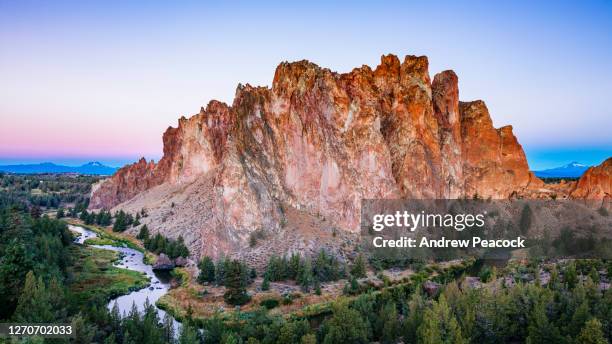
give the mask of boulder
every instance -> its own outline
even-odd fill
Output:
[[[153,270],[172,270],[175,266],[175,265],[166,254],[162,253],[161,253],[153,266]]]

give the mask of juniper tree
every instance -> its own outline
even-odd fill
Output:
[[[226,291],[224,295],[224,299],[228,304],[235,305],[242,305],[248,302],[250,298],[246,291],[246,282],[244,278],[244,265],[237,260],[233,260],[228,264],[228,268],[226,272],[225,281]]]
[[[356,259],[350,271],[352,276],[356,278],[361,278],[366,277],[366,264],[364,258],[362,254],[359,254]]]
[[[207,282],[211,283],[215,281],[215,265],[213,261],[209,256],[205,256],[199,261],[198,267],[200,271],[197,280],[200,284]]]

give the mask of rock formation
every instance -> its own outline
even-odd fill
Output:
[[[389,54],[374,71],[366,65],[345,74],[339,74],[306,61],[282,63],[276,68],[272,88],[239,85],[232,106],[213,100],[192,118],[179,118],[178,128],[168,128],[163,137],[165,156],[156,164],[143,160],[120,169],[113,177],[96,186],[91,198],[90,208],[123,208],[129,211],[148,210],[150,227],[171,236],[183,235],[193,252],[215,255],[225,252],[235,252],[248,247],[249,236],[256,231],[279,234],[292,229],[290,214],[297,212],[311,215],[312,222],[330,220],[323,226],[350,232],[358,231],[361,199],[386,198],[457,198],[462,197],[507,198],[516,193],[542,184],[529,171],[525,155],[510,126],[495,129],[483,101],[459,102],[458,78],[453,71],[443,71],[430,80],[427,57],[406,56],[403,62]],[[585,185],[574,192],[591,194],[602,192]]]
[[[590,167],[577,182],[574,189],[571,192],[571,197],[574,198],[599,199],[612,200],[612,158],[609,158],[601,164],[597,166]]]

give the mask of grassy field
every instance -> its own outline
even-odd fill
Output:
[[[118,268],[113,266],[113,262],[119,259],[119,253],[112,251],[77,245],[73,245],[71,249],[72,258],[74,262],[71,272],[73,276],[70,285],[70,291],[77,300],[81,303],[85,303],[89,300],[95,297],[102,297],[108,300],[114,297],[127,294],[131,291],[141,289],[149,285],[149,279],[142,273],[125,269]]]

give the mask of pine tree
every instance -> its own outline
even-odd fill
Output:
[[[525,343],[531,344],[560,343],[563,338],[560,334],[558,329],[549,320],[546,314],[546,304],[542,301],[538,301],[534,306],[529,320],[528,331],[528,336]]]
[[[83,210],[80,215],[80,217],[79,217],[81,221],[86,222],[89,217],[89,212],[88,214],[87,210]]]
[[[591,316],[588,303],[585,299],[575,311],[573,315],[570,323],[568,327],[569,327],[572,335],[574,336],[578,335],[584,326]]]
[[[324,344],[347,343],[368,343],[368,332],[366,324],[361,316],[357,311],[350,309],[346,303],[342,302],[334,305],[333,314],[331,318],[327,321],[325,323],[328,329],[323,341]]]
[[[73,318],[71,323],[74,336],[70,342],[80,344],[89,344],[93,342],[93,338],[95,334],[95,329],[93,325],[89,324],[84,317],[80,314],[79,314]]]
[[[210,257],[206,256],[199,261],[198,267],[200,271],[197,279],[198,283],[203,284],[207,282],[211,283],[215,281],[215,265],[213,261]]]
[[[196,329],[190,322],[186,322],[182,327],[178,342],[180,343],[178,344],[195,344],[199,343],[198,334]]]
[[[121,315],[118,306],[117,301],[115,301],[109,316],[109,324],[111,328],[112,334],[114,335],[115,339],[119,344],[123,342],[124,335],[123,331]]]
[[[608,344],[608,341],[605,339],[601,323],[598,319],[594,318],[587,322],[576,339],[576,343],[587,344]]]
[[[309,292],[313,281],[312,271],[312,267],[309,259],[304,259],[300,264],[298,268],[297,277],[297,281],[301,288],[305,292]]]
[[[321,286],[319,280],[315,278],[314,281],[314,286],[315,294],[317,295],[321,295],[322,293]]]
[[[146,224],[144,224],[140,229],[140,230],[137,236],[137,239],[144,240],[142,241],[149,239],[150,234],[148,228]]]
[[[31,251],[27,249],[25,244],[19,240],[14,238],[8,242],[8,246],[2,252],[0,268],[0,301],[2,306],[0,308],[0,318],[8,318],[13,312],[18,303],[22,283],[25,279],[29,271],[34,265]],[[4,244],[0,240],[0,245]],[[20,233],[24,231],[19,230]]]
[[[366,267],[365,260],[362,254],[359,254],[356,259],[351,269],[351,275],[355,277],[356,278],[361,278],[366,277]]]
[[[444,295],[440,295],[438,302],[433,303],[432,308],[428,308],[423,315],[423,321],[419,327],[418,333],[421,343],[425,344],[448,343],[454,343],[458,344],[462,343],[466,343],[462,335],[461,330],[455,317],[452,313]]]
[[[163,344],[163,331],[160,325],[158,314],[156,308],[150,303],[148,297],[145,301],[141,329],[143,336],[143,342],[153,344]]]
[[[595,284],[599,284],[600,280],[600,277],[598,272],[596,268],[593,266],[590,271],[589,274],[589,276],[591,279]]]
[[[54,276],[50,280],[47,290],[49,304],[52,311],[54,320],[60,320],[64,319],[67,315],[65,293],[65,291],[59,280]]]
[[[571,261],[565,269],[564,274],[564,282],[568,287],[569,289],[573,289],[576,285],[578,281],[578,278],[575,263]]]
[[[115,213],[115,221],[113,225],[113,231],[116,232],[122,232],[126,229],[128,224],[127,221],[128,220],[126,214],[123,210],[121,210]]]
[[[270,282],[267,274],[264,274],[264,277],[261,285],[261,289],[262,291],[266,291],[269,290],[270,286]]]
[[[317,342],[316,335],[311,333],[312,334],[308,334],[302,337],[300,343],[303,344],[316,344]]]
[[[288,264],[287,273],[286,278],[293,280],[297,280],[299,270],[302,263],[302,261],[300,255],[296,253],[293,253],[290,258]]]
[[[381,308],[379,315],[380,322],[382,323],[382,331],[381,342],[384,344],[392,344],[396,343],[398,338],[400,334],[400,324],[396,307],[394,302],[388,302],[385,306]]]
[[[116,337],[114,333],[111,333],[108,337],[104,339],[103,344],[117,344],[117,342]]]
[[[559,273],[555,265],[554,267],[553,265],[552,269],[549,282],[547,286],[549,289],[556,290],[560,290],[561,287],[560,282]]]
[[[170,313],[166,313],[164,316],[163,323],[163,338],[166,344],[167,343],[173,343],[175,335],[174,324],[173,318],[168,314]]]
[[[177,257],[179,256],[185,258],[189,256],[189,252],[188,249],[185,244],[182,235],[179,235],[178,239],[177,237],[177,246],[176,253]]]
[[[19,322],[37,322],[41,323],[50,322],[54,320],[53,312],[49,300],[44,281],[39,276],[38,280],[32,271],[31,271],[27,273],[24,287],[19,299],[16,311],[15,312],[15,319]]]
[[[231,305],[242,305],[250,301],[250,297],[246,291],[246,282],[244,278],[245,274],[244,271],[244,267],[238,260],[232,260],[226,273],[225,280],[225,285],[227,289],[224,295],[224,300]]]

